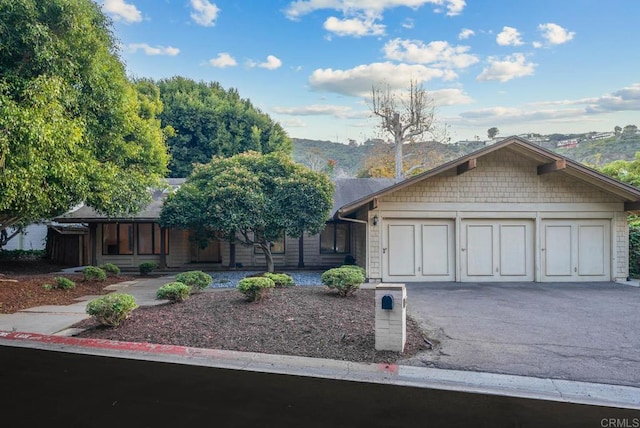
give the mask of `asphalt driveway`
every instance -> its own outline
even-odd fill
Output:
[[[408,311],[422,323],[431,337],[440,342],[434,351],[422,354],[407,362],[413,365],[511,374],[633,386],[640,387],[640,288],[612,283],[423,283],[407,285]]]

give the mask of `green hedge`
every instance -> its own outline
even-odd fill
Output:
[[[113,293],[95,299],[88,302],[86,309],[87,313],[92,316],[103,325],[113,327],[117,326],[129,316],[132,311],[138,307],[134,297],[127,294],[117,293]]]
[[[170,301],[173,303],[177,303],[185,301],[189,296],[192,289],[191,287],[181,282],[175,281],[164,285],[157,290],[156,295],[157,299],[165,299]]]
[[[640,278],[640,225],[632,225],[629,229],[629,276],[633,278]]]
[[[187,285],[192,288],[192,292],[198,292],[203,290],[209,287],[213,283],[213,278],[208,274],[202,271],[196,270],[181,273],[176,276],[176,281]]]
[[[240,280],[237,286],[237,290],[245,295],[248,301],[258,302],[268,293],[269,289],[274,288],[275,284],[272,279],[265,277],[247,277]]]
[[[364,270],[357,266],[350,265],[337,268],[334,268],[324,272],[321,276],[322,283],[331,289],[335,289],[341,297],[345,297],[354,294],[356,291],[365,280]]]

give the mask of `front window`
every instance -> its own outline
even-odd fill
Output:
[[[142,223],[138,225],[138,254],[143,255],[156,255],[161,254],[161,244],[162,230],[159,224],[155,223]],[[164,230],[165,236],[165,254],[168,254],[169,240],[168,228]]]
[[[102,251],[103,255],[133,255],[133,223],[111,223],[109,224],[103,224],[103,242]]]
[[[325,228],[321,233],[320,238],[320,252],[324,254],[330,254],[335,253],[344,254],[350,251],[349,242],[350,244],[350,224],[346,223],[328,223]]]

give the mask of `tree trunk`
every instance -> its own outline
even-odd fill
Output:
[[[395,113],[393,116],[393,129],[395,148],[395,179],[404,179],[403,164],[403,148],[402,127],[400,121],[399,114]]]
[[[264,253],[267,266],[267,272],[269,272],[273,273],[274,271],[274,264],[273,257],[271,251],[271,247],[270,242],[266,241],[259,244]]]
[[[302,234],[299,238],[299,253],[298,268],[304,268],[304,235]]]

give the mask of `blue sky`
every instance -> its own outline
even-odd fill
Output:
[[[97,0],[114,22],[114,32],[121,46],[121,56],[131,76],[159,79],[179,75],[198,80],[220,82],[225,88],[236,87],[241,95],[282,124],[291,137],[347,142],[382,136],[366,102],[372,86],[384,82],[397,91],[408,87],[410,79],[419,80],[434,99],[439,127],[447,127],[451,141],[486,137],[488,127],[499,127],[500,136],[527,133],[610,131],[617,125],[640,124],[640,60],[637,30],[640,2],[634,0],[345,0]]]

